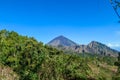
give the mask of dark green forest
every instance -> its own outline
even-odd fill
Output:
[[[46,45],[41,42],[38,42],[35,38],[31,37],[23,36],[13,31],[1,30],[0,33],[0,80],[120,80],[120,76],[119,75],[120,71],[119,66],[119,62],[120,58],[118,56],[118,58],[107,56],[91,55],[88,53],[84,53],[84,57],[82,53],[80,54],[75,53],[67,54],[62,51],[56,49]]]

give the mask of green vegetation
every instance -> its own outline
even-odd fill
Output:
[[[113,77],[114,80],[120,80],[120,51],[119,53],[118,60],[114,63],[117,67],[118,65],[116,76]]]
[[[117,72],[117,68],[118,67],[114,66],[114,61],[115,63],[117,59],[112,57],[107,57],[96,55],[90,55],[86,53],[85,53],[84,57],[82,54],[78,55],[74,54],[66,54],[62,52],[64,51],[60,51],[56,49],[43,44],[44,43],[39,42],[33,38],[32,37],[22,36],[13,31],[10,32],[5,30],[1,30],[3,31],[0,31],[0,63],[2,67],[3,65],[5,69],[9,68],[10,69],[10,73],[7,71],[5,72],[9,75],[11,74],[14,77],[9,77],[12,78],[8,80],[12,80],[54,80],[112,80],[115,75]],[[2,79],[2,76],[0,75],[0,79],[0,80],[4,80],[6,79]],[[0,73],[1,75],[2,73],[2,71],[0,71]],[[1,70],[1,66],[0,68]]]

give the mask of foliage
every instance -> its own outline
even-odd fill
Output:
[[[1,30],[0,33],[0,62],[2,65],[11,67],[15,73],[16,72],[20,77],[20,80],[104,80],[108,79],[108,80],[112,79],[112,74],[116,73],[115,70],[117,69],[113,64],[116,60],[115,58],[109,57],[105,57],[97,55],[90,55],[89,53],[79,54],[79,55],[75,53],[71,52],[69,52],[74,54],[65,54],[64,52],[43,44],[44,43],[39,42],[32,37],[22,36],[13,31],[10,32],[5,30]]]
[[[35,80],[37,79],[37,75],[38,69],[39,69],[42,62],[45,58],[44,58],[45,53],[43,45],[40,41],[39,43],[33,38],[31,38],[20,36],[16,33],[12,31],[13,32],[9,32],[5,30],[2,30],[0,33],[1,36],[0,37],[1,41],[0,46],[2,46],[2,48],[0,50],[0,59],[1,63],[12,68],[13,68],[13,70],[21,76],[21,80],[32,79],[30,80]]]

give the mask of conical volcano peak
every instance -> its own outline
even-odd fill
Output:
[[[67,38],[62,35],[61,35],[57,37],[52,40],[48,43],[48,45],[55,46],[76,46],[77,44],[71,40]]]

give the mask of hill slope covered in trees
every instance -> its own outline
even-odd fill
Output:
[[[0,67],[1,70],[2,68],[3,70],[1,71],[0,69],[0,73],[1,74],[6,71],[6,76],[2,75],[2,77],[0,74],[0,79],[1,80],[7,80],[8,75],[12,75],[11,79],[10,80],[34,80],[112,80],[112,79],[115,75],[117,71],[117,67],[113,65],[115,64],[114,63],[117,59],[112,57],[92,55],[87,55],[87,52],[86,54],[87,56],[71,54],[64,54],[64,52],[48,46],[47,45],[43,45],[43,43],[39,42],[35,39],[32,37],[22,36],[17,33],[13,31],[10,32],[5,30],[1,30],[0,33],[0,65],[4,67]]]

